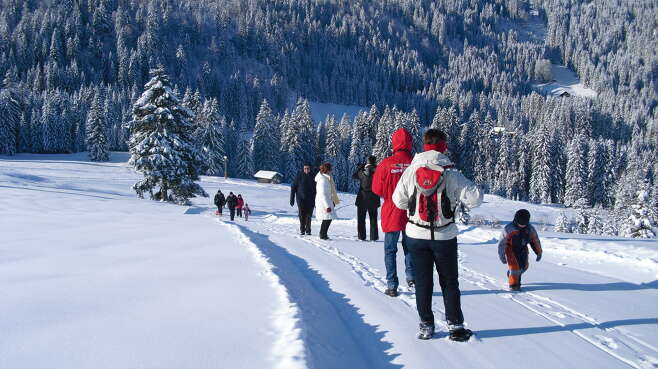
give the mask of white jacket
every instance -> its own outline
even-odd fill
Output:
[[[479,187],[461,174],[458,170],[449,168],[444,170],[444,167],[454,165],[448,157],[437,151],[431,150],[416,154],[407,170],[403,174],[397,185],[392,197],[394,204],[402,210],[408,210],[409,201],[414,192],[416,177],[416,170],[421,167],[427,167],[431,169],[443,171],[438,197],[440,202],[441,190],[444,187],[453,210],[459,201],[470,209],[482,204],[483,194]],[[430,240],[432,235],[430,229],[417,226],[411,223],[406,224],[406,235],[412,238]],[[457,226],[453,223],[434,231],[434,240],[448,240],[456,237],[459,232]],[[441,221],[436,226],[442,226]],[[445,221],[445,217],[440,220]]]
[[[318,173],[315,178],[316,184],[316,195],[315,199],[316,219],[321,220],[326,220],[337,219],[337,215],[334,207],[340,202],[337,196],[335,184],[331,176],[327,174]],[[329,207],[332,212],[326,212]]]

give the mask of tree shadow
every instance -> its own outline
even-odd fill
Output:
[[[76,196],[96,198],[103,199],[112,200],[116,200],[113,198],[95,195],[90,195],[82,193],[76,193],[61,191],[41,189],[32,188],[16,186],[0,185],[0,188],[6,188],[24,190],[40,192],[44,192],[62,194]]]
[[[568,324],[564,326],[548,326],[540,327],[518,328],[500,329],[482,330],[476,332],[478,338],[482,339],[507,337],[514,336],[523,336],[533,334],[538,334],[560,332],[594,328],[607,329],[622,326],[626,326],[652,324],[658,324],[658,318],[645,318],[643,319],[631,319],[610,321],[601,323],[596,325],[594,324],[584,322],[582,323]]]
[[[330,368],[398,368],[402,367],[391,362],[399,355],[386,353],[393,348],[392,344],[383,340],[385,332],[365,322],[363,316],[345,295],[333,291],[327,281],[303,259],[290,253],[284,248],[271,241],[269,236],[255,232],[241,225],[235,225],[255,244],[273,266],[273,270],[287,290],[291,300],[296,304],[300,312],[300,323],[304,339],[308,366],[319,369]]]

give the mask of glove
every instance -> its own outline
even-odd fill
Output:
[[[538,262],[541,260],[542,256],[541,252],[540,254],[537,255],[536,260]]]
[[[326,211],[327,213],[331,213],[331,208],[327,208]]]

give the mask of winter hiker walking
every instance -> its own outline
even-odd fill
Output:
[[[367,213],[369,217],[370,229],[370,241],[378,241],[378,233],[377,214],[380,203],[379,196],[372,192],[373,177],[376,170],[376,157],[370,156],[366,164],[360,166],[353,174],[353,179],[360,180],[360,187],[357,195],[355,204],[357,207],[357,228],[359,240],[365,241],[366,235],[365,219]]]
[[[296,177],[291,186],[290,201],[290,206],[294,206],[296,200],[297,202],[300,225],[300,235],[311,235],[311,220],[315,204],[316,190],[316,183],[312,174],[310,164],[304,164],[303,169]]]
[[[249,204],[245,204],[245,206],[243,208],[244,215],[245,221],[248,221],[248,218],[251,213],[251,211],[248,205]]]
[[[408,211],[409,220],[406,226],[407,242],[412,257],[416,280],[416,304],[420,319],[419,339],[430,339],[434,333],[434,316],[432,311],[433,271],[435,265],[438,274],[451,341],[465,341],[469,339],[472,332],[463,326],[464,317],[461,308],[458,274],[457,238],[458,230],[453,218],[456,205],[460,202],[470,209],[481,205],[483,194],[479,188],[455,169],[452,169],[453,163],[443,154],[447,148],[447,137],[441,130],[429,129],[423,137],[425,151],[416,155],[398,183],[392,198],[397,207]]]
[[[332,220],[337,218],[335,207],[340,201],[337,195],[335,183],[331,175],[331,171],[332,167],[330,163],[325,163],[320,166],[320,172],[315,176],[316,188],[315,206],[317,209],[316,214],[316,218],[322,221],[319,238],[323,240],[329,240],[327,233]]]
[[[507,277],[508,276],[509,289],[513,291],[519,291],[521,288],[521,276],[528,268],[528,243],[536,255],[536,261],[539,262],[542,256],[542,250],[539,238],[535,229],[530,223],[530,214],[528,210],[524,209],[520,209],[515,214],[513,222],[506,225],[502,233],[498,246],[498,252],[501,262],[508,265]]]
[[[214,213],[217,215],[222,215],[222,211],[226,201],[224,194],[222,193],[220,189],[219,188],[214,198],[214,204],[217,206],[218,210]]]
[[[237,198],[231,191],[229,195],[226,199],[226,206],[228,207],[230,214],[230,220],[233,221],[235,216],[235,211],[238,201],[237,202]]]
[[[238,218],[239,217],[243,217],[242,210],[244,205],[244,201],[240,193],[237,196],[237,202],[236,209]]]
[[[393,155],[381,161],[375,172],[372,183],[372,192],[385,199],[381,209],[382,228],[384,235],[384,245],[387,288],[385,293],[392,297],[399,295],[397,291],[399,283],[397,275],[397,268],[396,257],[398,249],[397,243],[402,232],[402,247],[405,259],[405,270],[407,285],[412,288],[415,284],[415,278],[411,255],[408,250],[405,228],[408,219],[405,211],[397,208],[391,199],[397,184],[405,170],[411,162],[412,137],[406,129],[400,128],[393,133],[392,137]]]

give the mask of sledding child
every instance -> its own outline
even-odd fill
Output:
[[[539,262],[542,256],[542,248],[536,230],[530,223],[530,214],[528,210],[524,209],[520,209],[515,214],[513,222],[506,225],[501,236],[498,247],[499,258],[503,264],[508,264],[509,269],[507,273],[509,285],[509,289],[513,291],[519,291],[521,287],[521,276],[528,268],[528,245],[529,243],[536,255],[536,261]]]
[[[251,211],[248,205],[249,204],[245,204],[243,208],[244,215],[245,221],[248,221],[248,218],[251,213]]]

